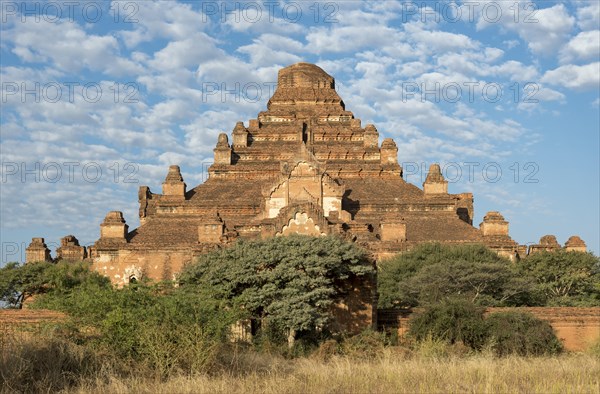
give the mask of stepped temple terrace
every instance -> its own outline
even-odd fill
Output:
[[[334,78],[314,64],[300,63],[279,70],[277,89],[268,102],[266,110],[247,122],[231,122],[232,133],[221,133],[217,139],[207,181],[194,187],[188,187],[177,164],[169,166],[160,194],[143,185],[138,192],[140,227],[130,230],[121,212],[111,210],[100,225],[100,237],[92,247],[84,248],[73,235],[63,238],[56,259],[71,260],[91,259],[94,269],[108,276],[116,284],[121,285],[146,277],[159,280],[173,279],[183,266],[201,254],[233,244],[239,239],[261,239],[297,233],[316,236],[336,234],[362,245],[378,260],[426,242],[462,244],[483,243],[499,254],[516,260],[529,253],[562,248],[554,236],[543,236],[538,245],[520,245],[509,237],[508,222],[499,212],[488,212],[478,227],[473,227],[473,195],[469,193],[451,194],[438,164],[431,165],[422,189],[405,181],[398,159],[399,152],[394,140],[387,138],[381,141],[375,124],[362,124],[347,107],[336,91]],[[350,295],[346,303],[349,314],[361,303],[360,324],[373,324],[374,318],[375,285],[363,282],[355,287],[355,296]],[[34,238],[27,250],[27,261],[51,260],[50,253],[42,238]],[[567,250],[586,250],[586,244],[574,235],[564,245]]]

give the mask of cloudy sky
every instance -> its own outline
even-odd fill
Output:
[[[1,189],[1,226],[2,262],[21,260],[32,237],[44,237],[53,251],[62,236],[74,233],[86,246],[99,238],[99,224],[109,210],[122,210],[131,229],[137,227],[137,189],[144,184],[159,193],[169,164],[179,164],[189,188],[204,181],[218,132],[231,132],[237,120],[246,122],[266,107],[279,68],[301,61],[316,63],[336,78],[337,89],[351,112],[365,123],[375,123],[382,136],[395,138],[407,180],[421,187],[429,164],[439,162],[448,180],[450,193],[474,192],[476,226],[488,210],[499,210],[510,223],[511,236],[520,243],[536,243],[544,234],[554,234],[562,245],[573,234],[580,235],[597,255],[599,251],[599,155],[600,3],[596,1],[530,2],[476,0],[471,2],[355,2],[161,2],[139,1],[1,2]]]

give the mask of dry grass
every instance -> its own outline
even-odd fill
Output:
[[[112,379],[108,382],[89,383],[73,391],[79,393],[227,393],[235,392],[258,393],[472,393],[600,393],[600,359],[589,355],[579,354],[548,358],[505,358],[501,359],[485,356],[430,358],[397,356],[387,350],[378,360],[362,361],[345,357],[334,357],[328,362],[306,359],[284,362],[293,364],[291,368],[276,369],[268,373],[252,373],[240,376],[223,374],[215,376],[178,377],[162,382],[155,382],[142,379]]]
[[[310,357],[290,360],[276,355],[255,352],[243,347],[229,346],[219,350],[209,374],[188,375],[175,373],[164,380],[141,366],[124,369],[122,365],[113,364],[93,351],[58,337],[49,336],[16,340],[11,336],[9,341],[4,337],[0,362],[0,393],[27,392],[102,393],[286,393],[520,393],[600,393],[600,347],[587,353],[565,354],[560,356],[532,358],[518,357],[496,358],[488,350],[478,354],[471,354],[463,348],[425,341],[411,351],[406,347],[379,347],[376,352],[345,349],[347,355],[343,357],[332,343],[328,343]]]

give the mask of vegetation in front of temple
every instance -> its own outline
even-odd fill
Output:
[[[378,277],[379,306],[385,308],[396,307],[401,308],[424,306],[457,296],[463,297],[478,305],[487,306],[600,306],[600,259],[591,253],[561,250],[553,252],[539,252],[525,258],[516,263],[512,263],[484,246],[476,245],[444,245],[432,243],[419,246],[413,250],[396,256],[379,264]]]

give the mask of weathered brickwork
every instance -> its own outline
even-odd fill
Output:
[[[57,250],[57,260],[69,261],[74,262],[83,261],[87,256],[87,251],[85,247],[79,245],[79,242],[76,237],[72,235],[68,235],[61,239],[61,246]]]
[[[497,212],[488,212],[479,228],[473,227],[473,197],[471,193],[451,194],[438,164],[432,164],[422,189],[404,181],[398,159],[399,152],[395,142],[388,137],[379,144],[379,132],[373,124],[364,125],[349,111],[336,91],[334,78],[315,65],[300,63],[279,70],[277,90],[267,103],[267,109],[246,124],[240,121],[235,123],[231,135],[220,133],[214,149],[214,164],[208,169],[209,177],[207,181],[189,190],[177,165],[170,165],[160,194],[141,186],[138,194],[140,227],[130,231],[120,211],[109,212],[101,226],[101,236],[94,246],[82,251],[93,261],[94,268],[110,277],[115,284],[122,285],[145,276],[155,279],[172,279],[184,265],[202,253],[229,245],[239,239],[262,239],[296,233],[315,235],[337,234],[362,245],[380,259],[409,249],[424,242],[463,243],[483,243],[513,260],[526,253],[527,249],[510,239],[507,221]],[[375,286],[371,283],[355,286],[360,296],[344,304],[346,308],[358,308],[356,299],[360,299],[366,312],[357,314],[363,323],[372,324],[375,320],[372,303]],[[39,239],[28,248],[28,261],[46,259],[43,244]],[[582,240],[571,238],[568,248],[575,250],[586,249]],[[61,254],[62,258],[79,256],[75,249],[67,254],[65,245]]]
[[[45,243],[44,238],[32,238],[32,241],[26,249],[26,261],[29,262],[48,261],[52,261],[49,249]]]

